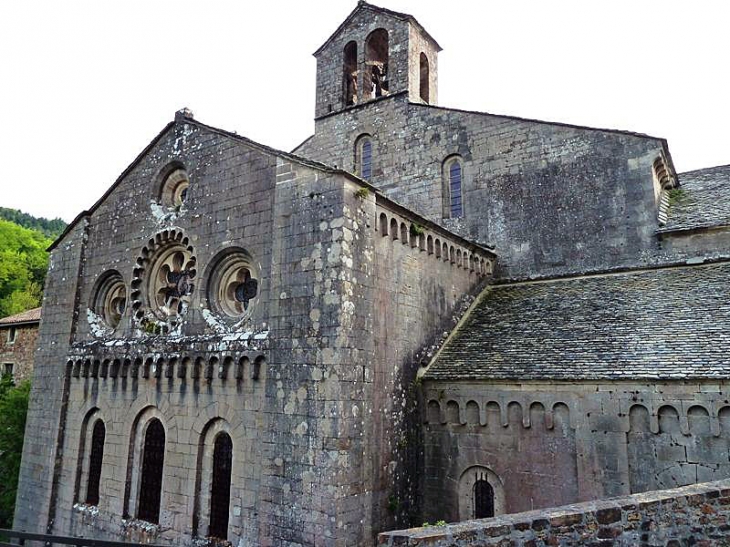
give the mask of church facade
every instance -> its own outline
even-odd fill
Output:
[[[316,133],[289,154],[196,121],[190,112],[181,110],[90,210],[81,213],[52,247],[14,526],[30,531],[178,545],[372,545],[375,533],[432,520],[461,520],[697,482],[730,476],[727,330],[730,314],[727,298],[730,210],[723,199],[730,168],[717,168],[677,176],[666,141],[634,133],[596,129],[437,107],[439,44],[413,17],[361,2],[317,52]]]

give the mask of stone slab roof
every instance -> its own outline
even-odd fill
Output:
[[[451,380],[520,379],[588,380],[685,379],[730,378],[730,262],[710,265],[660,269],[628,273],[489,287],[426,372],[425,379]]]
[[[39,307],[25,311],[15,315],[10,316],[0,319],[0,326],[12,325],[24,323],[30,323],[39,322],[41,317],[41,308]]]
[[[726,165],[679,174],[680,188],[677,196],[669,209],[667,223],[659,232],[665,232],[722,226],[730,226],[730,165]]]

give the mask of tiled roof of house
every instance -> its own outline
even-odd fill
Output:
[[[43,308],[38,307],[33,309],[22,312],[15,315],[10,316],[0,319],[0,326],[11,325],[25,323],[39,322],[41,317],[41,309]]]
[[[666,225],[659,231],[663,232],[720,226],[730,226],[730,165],[726,165],[679,174],[680,187],[673,196]]]
[[[730,378],[730,262],[711,265],[662,269],[629,273],[505,285],[488,288],[426,373],[425,379],[553,379],[558,380]]]

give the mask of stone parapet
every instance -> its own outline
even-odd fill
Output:
[[[656,491],[624,497],[565,506],[548,510],[520,513],[489,519],[476,520],[436,527],[430,527],[379,534],[378,546],[409,547],[507,546],[523,547],[592,545],[599,546],[627,546],[640,545],[673,547],[683,545],[709,546],[730,545],[730,479],[669,490]]]

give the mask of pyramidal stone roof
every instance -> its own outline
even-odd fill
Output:
[[[666,232],[723,226],[730,226],[730,165],[726,165],[688,172],[678,175],[680,186],[672,200],[666,225],[659,231]]]
[[[659,269],[638,272],[496,286],[487,289],[460,327],[446,344],[426,373],[424,379],[443,380],[581,380],[690,379],[726,378],[730,373],[730,303],[727,281],[730,275],[730,262],[710,265]]]

